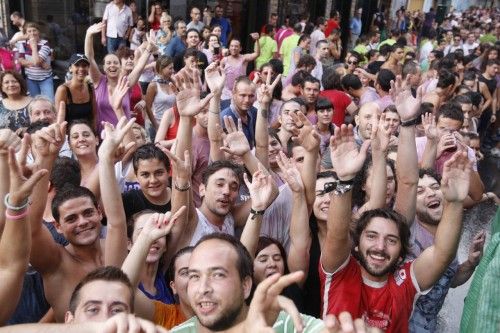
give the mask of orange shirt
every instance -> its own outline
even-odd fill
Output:
[[[154,313],[154,323],[163,327],[167,329],[170,329],[182,323],[187,319],[182,312],[178,304],[165,304],[156,300],[154,303],[155,310]]]

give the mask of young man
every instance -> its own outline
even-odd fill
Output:
[[[318,99],[320,91],[321,85],[319,80],[313,76],[309,74],[304,80],[301,86],[301,94],[306,103],[306,112],[305,114],[313,125],[317,124],[316,105]]]
[[[324,70],[323,62],[327,62],[328,60],[327,59],[331,57],[329,48],[329,44],[328,40],[322,39],[324,40],[319,40],[316,44],[316,56],[315,54],[316,65],[310,74],[320,81],[322,90],[323,90],[322,80],[323,76]]]
[[[271,25],[272,24],[268,24],[264,26],[264,27],[258,42],[260,50],[260,55],[256,58],[255,63],[256,69],[261,70],[262,65],[266,64],[272,59],[278,58],[278,50],[277,43],[274,39],[275,34],[276,30],[275,26]]]
[[[385,110],[389,105],[394,105],[394,101],[393,101],[390,93],[391,85],[391,81],[395,81],[396,77],[393,72],[387,69],[382,68],[377,75],[377,78],[375,82],[375,88],[377,93],[380,97],[376,102],[378,105],[380,110]]]
[[[102,45],[107,47],[107,53],[114,53],[121,45],[125,45],[127,40],[128,40],[131,29],[134,24],[131,9],[127,6],[123,0],[113,0],[113,2],[107,4],[103,15],[103,27],[101,35],[101,41]]]
[[[341,84],[344,90],[351,96],[359,99],[359,107],[362,107],[364,104],[376,101],[381,97],[376,93],[375,88],[369,87],[363,87],[363,86],[359,77],[353,74],[346,74],[341,80]]]
[[[296,23],[293,27],[293,34],[285,38],[282,42],[279,49],[280,57],[283,63],[284,67],[283,76],[285,77],[289,75],[290,66],[292,54],[293,50],[297,47],[299,38],[302,31],[302,27],[300,23]]]
[[[366,211],[357,222],[353,240],[350,235],[352,180],[361,168],[365,159],[368,144],[364,144],[359,153],[355,143],[351,127],[343,126],[336,130],[332,144],[332,160],[340,181],[331,200],[327,226],[327,235],[320,267],[321,288],[324,296],[323,315],[348,310],[354,318],[361,316],[371,325],[392,332],[407,332],[409,319],[415,298],[420,294],[428,291],[443,273],[456,254],[461,228],[462,202],[465,198],[468,190],[470,167],[465,153],[458,152],[446,164],[444,177],[441,186],[446,203],[442,218],[438,228],[434,245],[428,248],[414,261],[402,264],[408,251],[410,232],[403,216],[389,209],[379,209]],[[354,242],[354,255],[351,255],[351,249]]]
[[[230,22],[228,18],[224,17],[223,18],[224,13],[224,9],[222,6],[218,5],[215,8],[215,15],[212,19],[210,23],[211,26],[217,25],[221,26],[222,32],[222,33],[220,37],[220,41],[222,45],[227,46],[229,41],[231,40],[232,35],[232,31]]]
[[[389,57],[386,61],[381,67],[383,69],[387,69],[391,71],[396,75],[401,75],[403,66],[401,62],[403,60],[404,56],[404,46],[396,43],[392,46],[392,50],[390,53]]]
[[[318,17],[316,20],[316,28],[311,34],[311,39],[309,51],[309,54],[314,57],[316,56],[317,48],[317,42],[321,40],[324,40],[326,37],[324,32],[326,27],[326,21],[324,17]]]
[[[188,23],[186,28],[189,30],[190,29],[195,29],[200,33],[201,33],[204,27],[204,23],[200,20],[201,18],[201,12],[199,8],[197,7],[192,7],[190,12],[191,22]]]

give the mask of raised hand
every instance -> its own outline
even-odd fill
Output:
[[[205,70],[205,79],[208,86],[211,92],[219,97],[225,85],[226,75],[223,67],[216,62],[212,62]]]
[[[196,69],[192,71],[181,71],[171,78],[175,84],[170,83],[170,85],[176,94],[176,103],[180,116],[189,117],[197,115],[202,109],[206,107],[213,96],[213,93],[207,95],[204,99],[200,100],[200,93],[201,91],[199,75],[199,71]]]
[[[395,104],[397,109],[397,111],[401,118],[402,122],[414,119],[419,116],[420,104],[420,100],[414,97],[411,92],[410,87],[407,83],[408,81],[408,76],[403,83],[403,80],[399,74],[396,78],[396,82],[391,81],[391,86],[390,93]]]
[[[422,122],[423,127],[424,127],[425,134],[428,140],[430,140],[434,141],[438,139],[438,135],[435,118],[432,113],[429,112],[421,116]]]
[[[16,152],[20,149],[21,145],[21,140],[19,136],[17,135],[11,130],[7,128],[3,128],[5,129],[0,129],[0,156],[4,156],[6,157],[8,156],[8,152],[10,147],[14,148]]]
[[[471,167],[471,163],[468,159],[466,152],[458,151],[448,160],[444,163],[441,184],[441,190],[446,201],[451,202],[462,202],[467,196],[469,188]]]
[[[456,149],[457,147],[457,143],[456,139],[454,135],[450,133],[440,136],[437,147],[437,152],[436,157],[438,158],[442,155],[444,151]]]
[[[92,25],[87,28],[87,34],[93,35],[99,33],[101,33],[104,26],[104,24],[103,22],[99,22]]]
[[[252,178],[252,182],[250,182],[246,173],[244,173],[244,180],[250,193],[251,198],[252,202],[252,208],[256,211],[261,211],[266,209],[271,203],[271,199],[273,195],[273,181],[271,176],[259,162],[258,170],[253,174]]]
[[[310,152],[319,151],[320,146],[321,138],[317,131],[314,128],[314,127],[307,117],[301,112],[295,113],[289,113],[294,122],[296,126],[293,130],[293,135],[292,140],[296,143],[301,145],[306,151]]]
[[[135,122],[135,117],[127,121],[126,117],[121,117],[115,128],[113,125],[107,122],[104,123],[105,136],[103,141],[99,149],[98,154],[100,159],[113,159],[113,161],[119,160],[128,151],[135,145],[135,142],[131,142],[124,146],[122,142],[125,135],[132,127]]]
[[[475,235],[469,248],[468,261],[472,266],[472,267],[476,267],[479,263],[483,255],[483,250],[485,242],[486,234],[484,230],[481,230]]]
[[[167,212],[164,214],[159,213],[155,213],[151,215],[144,225],[143,229],[141,230],[140,237],[144,237],[147,238],[149,242],[153,243],[157,240],[169,234],[173,226],[180,215],[184,213],[184,212],[187,207],[183,206],[174,214]]]
[[[10,173],[10,178],[9,203],[14,206],[20,206],[24,204],[28,198],[32,191],[34,187],[42,177],[48,173],[47,169],[42,169],[35,172],[28,178],[24,177],[21,167],[18,161],[16,160],[15,151],[13,147],[8,148],[8,161]],[[29,135],[25,134],[24,140],[29,140]]]
[[[237,128],[232,117],[228,116],[224,116],[224,121],[225,127],[228,133],[225,137],[225,146],[220,147],[221,150],[227,153],[241,157],[245,154],[250,151],[250,146],[248,140],[245,135],[243,131],[242,126],[241,119],[238,119],[238,126]]]
[[[346,311],[339,313],[338,320],[335,315],[330,314],[325,317],[324,321],[326,328],[322,333],[383,333],[380,329],[368,326],[362,318],[360,318],[353,320],[351,314]]]
[[[375,116],[372,121],[371,144],[373,151],[386,152],[390,141],[391,135],[391,131],[385,120],[385,115],[383,112],[379,121]]]
[[[266,106],[270,106],[268,105],[272,102],[273,96],[272,98],[273,92],[276,86],[281,79],[281,74],[278,74],[272,83],[271,82],[271,76],[269,75],[268,74],[266,82],[260,85],[259,90],[257,95],[258,97],[258,101],[261,107],[265,105]]]
[[[281,151],[280,151],[276,158],[277,163],[282,173],[281,176],[288,184],[290,188],[293,192],[304,192],[305,188],[299,171],[296,166],[296,164],[292,161]]]
[[[157,145],[168,157],[171,163],[173,171],[173,177],[181,179],[188,181],[191,179],[192,174],[191,159],[191,153],[187,150],[184,151],[184,158],[183,160],[178,157],[169,150],[161,145],[157,144]]]
[[[344,124],[340,127],[336,127],[333,135],[330,139],[330,146],[332,163],[339,179],[344,181],[353,179],[355,176],[361,169],[366,158],[368,148],[370,144],[370,140],[365,140],[359,151],[354,138],[353,129],[352,125],[347,126]]]
[[[33,134],[32,139],[33,144],[32,147],[35,159],[49,156],[56,157],[65,141],[66,129],[67,123],[64,119],[65,111],[65,103],[61,102],[60,104],[56,123],[52,124],[37,131]]]
[[[115,110],[121,110],[122,108],[122,101],[125,95],[128,93],[129,89],[129,83],[128,78],[127,76],[123,76],[118,82],[118,83],[114,90],[112,95],[110,97],[110,103],[114,111]]]
[[[151,54],[157,51],[158,49],[158,47],[156,43],[155,33],[153,29],[152,28],[146,36],[147,43],[146,48]]]
[[[272,327],[280,311],[285,310],[291,317],[296,331],[300,333],[303,329],[303,323],[300,314],[292,301],[280,295],[283,289],[291,284],[299,282],[303,277],[302,271],[298,271],[293,273],[282,276],[275,274],[267,278],[258,285],[256,289],[250,305],[244,327],[244,332],[248,333],[261,332],[274,332]]]

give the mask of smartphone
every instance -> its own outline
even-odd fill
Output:
[[[214,47],[214,54],[217,55],[220,53],[220,47]]]

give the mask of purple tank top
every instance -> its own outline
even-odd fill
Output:
[[[106,75],[102,75],[97,87],[95,90],[96,103],[97,107],[97,125],[98,133],[101,133],[102,127],[101,122],[106,121],[114,125],[116,125],[118,121],[117,117],[110,103],[107,86],[108,80]],[[130,117],[130,88],[126,96],[124,96],[122,103],[123,110],[128,120]]]

